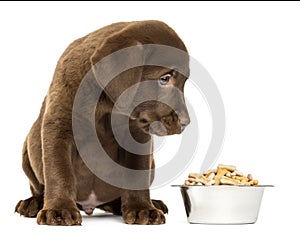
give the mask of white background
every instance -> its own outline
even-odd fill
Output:
[[[0,3],[0,24],[1,28],[0,45],[1,82],[0,86],[1,122],[0,139],[1,145],[1,228],[26,232],[39,232],[43,231],[70,232],[117,230],[125,232],[164,232],[172,230],[199,232],[256,232],[277,230],[296,229],[299,216],[299,189],[299,178],[300,110],[299,106],[300,94],[300,3],[294,3],[119,3]],[[82,227],[52,227],[36,225],[35,219],[27,219],[14,214],[14,207],[18,200],[29,197],[30,193],[27,180],[21,169],[21,150],[24,139],[37,115],[52,78],[53,72],[58,58],[71,41],[112,22],[155,19],[164,21],[172,27],[184,41],[191,55],[201,63],[209,72],[218,86],[225,104],[227,127],[224,146],[218,162],[223,163],[235,164],[241,171],[250,172],[264,184],[273,184],[277,187],[266,190],[257,223],[250,225],[223,226],[190,224],[187,222],[179,190],[166,186],[152,191],[152,197],[164,200],[168,205],[167,224],[159,226],[138,226],[124,225],[121,218],[102,214],[91,217],[84,217]],[[197,114],[197,119],[200,129],[199,149],[192,164],[170,184],[181,184],[189,172],[198,172],[210,138],[211,124],[208,111],[203,98],[192,91],[191,85],[187,84],[185,91]],[[180,137],[166,140],[164,149],[158,152],[157,159],[159,165],[166,162],[171,158],[174,144]]]

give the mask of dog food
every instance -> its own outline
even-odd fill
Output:
[[[238,171],[236,168],[236,166],[230,165],[219,164],[217,168],[218,169],[213,169],[203,173],[204,174],[196,173],[190,173],[187,180],[185,180],[184,185],[190,186],[195,185],[204,185],[208,186],[213,185],[240,185],[251,186],[258,185],[258,180],[254,180],[252,175],[250,173],[246,176],[244,176],[242,172]]]

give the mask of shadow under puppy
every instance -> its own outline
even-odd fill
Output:
[[[154,163],[152,151],[152,133],[160,136],[180,133],[190,122],[183,94],[184,85],[189,73],[189,57],[169,54],[159,49],[144,48],[143,45],[167,45],[186,52],[186,47],[179,37],[169,26],[159,21],[138,21],[117,23],[107,26],[71,43],[59,59],[51,85],[42,105],[40,113],[25,141],[23,149],[23,170],[29,179],[32,197],[19,201],[15,209],[19,213],[27,217],[37,217],[37,224],[58,225],[81,225],[82,219],[79,210],[91,215],[96,207],[115,214],[122,215],[125,222],[131,224],[165,224],[164,213],[168,212],[167,206],[161,201],[150,199],[149,189],[154,176]],[[165,59],[169,65],[142,65],[128,68],[106,83],[102,82],[108,74],[112,73],[117,64],[121,66],[126,61],[114,61],[114,57],[108,56],[122,49],[131,47],[138,51],[135,55],[128,50],[126,59],[133,63],[154,64],[157,57]],[[101,162],[105,155],[120,166],[136,171],[144,171],[143,176],[139,177],[121,174],[115,168]],[[93,77],[84,90],[82,97],[75,106],[76,97],[86,75]],[[142,146],[141,153],[133,152],[125,147],[133,143],[128,139],[133,139]],[[105,64],[106,70],[101,70],[96,64],[106,58]],[[96,104],[90,103],[91,95],[99,93]],[[109,179],[120,180],[124,185],[118,185],[108,182]],[[81,151],[87,151],[90,163],[84,160]],[[77,120],[81,125],[74,134],[74,122]],[[130,87],[130,94],[126,94],[122,101],[117,100]],[[113,108],[118,120],[112,125]],[[101,142],[102,155],[94,144]],[[96,129],[97,143],[93,138],[92,129]],[[177,71],[178,66],[185,70],[185,75]],[[140,188],[128,188],[137,182]],[[104,178],[97,175],[97,171],[103,172]],[[80,114],[73,113],[76,106]],[[95,164],[94,170],[88,166]],[[81,148],[78,148],[78,140]]]

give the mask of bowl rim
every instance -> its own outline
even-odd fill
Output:
[[[200,188],[204,187],[202,188],[213,188],[230,187],[247,188],[253,188],[270,187],[276,187],[273,185],[255,185],[251,186],[241,185],[212,185],[208,186],[210,185],[171,185],[171,187],[175,187],[188,188],[195,187]]]

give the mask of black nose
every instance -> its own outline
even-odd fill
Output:
[[[188,114],[187,113],[185,114],[181,114],[183,113],[179,114],[179,119],[181,126],[181,131],[183,131],[190,122],[190,119]]]
[[[188,124],[181,124],[181,131],[183,131]]]
[[[188,113],[185,107],[184,110],[180,111],[175,111],[178,117],[181,127],[181,131],[183,131],[185,128],[190,122],[189,114]]]

